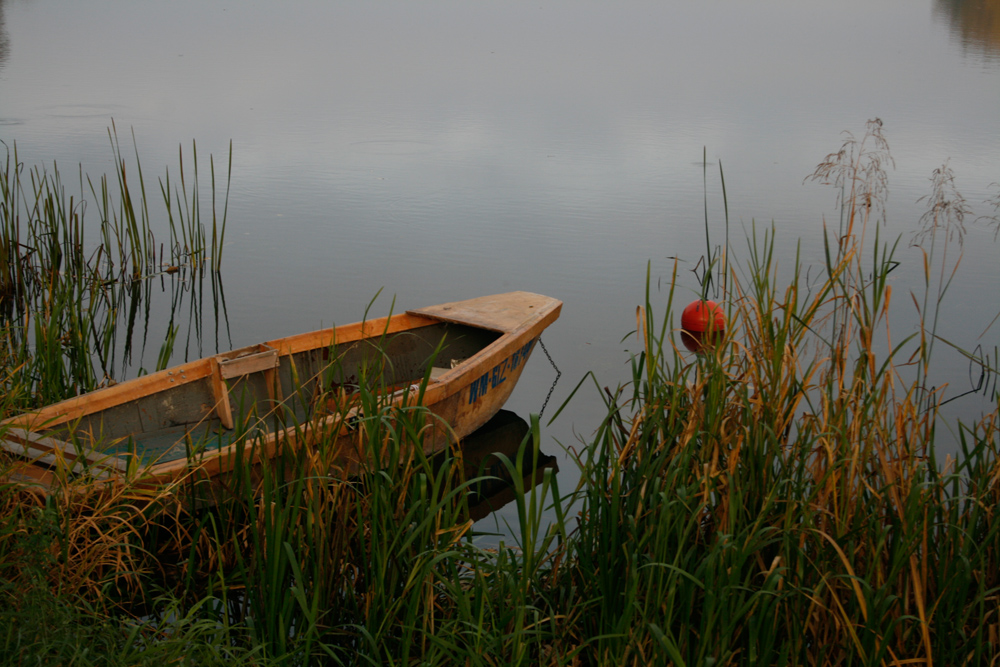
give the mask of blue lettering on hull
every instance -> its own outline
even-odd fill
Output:
[[[470,386],[469,403],[474,403],[501,384],[506,381],[508,372],[516,370],[528,357],[531,351],[534,341],[532,339],[516,350],[508,357],[478,378],[473,381]]]

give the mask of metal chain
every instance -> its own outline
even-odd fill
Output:
[[[556,376],[551,386],[539,412],[539,419],[544,413],[545,407],[546,407],[561,376],[561,372],[558,368],[549,352],[547,350],[540,336],[538,341],[545,355],[556,372]]]

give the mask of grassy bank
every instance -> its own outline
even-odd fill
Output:
[[[915,240],[924,251],[925,283],[915,291],[923,325],[916,334],[897,341],[889,328],[897,240],[885,241],[879,219],[889,154],[878,123],[825,159],[814,176],[843,192],[843,215],[836,228],[824,229],[822,278],[806,282],[800,264],[780,283],[771,230],[751,230],[744,251],[708,249],[712,280],[702,288],[719,294],[728,311],[726,335],[696,356],[683,350],[674,317],[676,279],[663,292],[647,288],[634,324],[641,351],[632,358],[632,380],[612,390],[586,376],[573,392],[596,391],[606,403],[591,436],[571,450],[582,480],[577,488],[561,488],[552,470],[529,489],[521,473],[537,455],[543,427],[535,419],[519,456],[503,459],[519,489],[517,543],[482,549],[473,538],[460,448],[430,461],[414,446],[429,415],[419,409],[393,410],[374,392],[366,393],[360,432],[378,464],[347,480],[285,476],[310,453],[288,451],[260,475],[247,464],[225,501],[207,510],[192,503],[184,487],[158,491],[123,486],[111,494],[95,484],[41,500],[10,485],[0,489],[0,627],[1,657],[13,664],[189,664],[510,665],[989,665],[1000,659],[1000,409],[958,429],[960,457],[939,461],[934,448],[940,392],[929,388],[939,306],[947,295],[966,213],[945,167],[939,171]],[[974,359],[988,374],[998,372],[990,358]],[[15,387],[17,361],[2,369]]]

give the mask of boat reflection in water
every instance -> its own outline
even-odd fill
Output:
[[[469,518],[478,521],[508,504],[517,497],[518,486],[526,492],[543,481],[546,469],[558,472],[557,459],[534,449],[529,433],[529,424],[522,418],[509,410],[500,410],[490,421],[462,441],[465,479],[483,478],[471,486],[469,500]],[[518,474],[522,478],[520,485],[515,478]],[[500,456],[506,457],[506,463]]]

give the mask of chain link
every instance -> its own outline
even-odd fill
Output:
[[[546,348],[540,336],[538,341],[545,355],[556,372],[556,376],[551,386],[539,412],[539,418],[543,415],[546,407],[561,376],[561,372],[555,363],[552,357]]]

